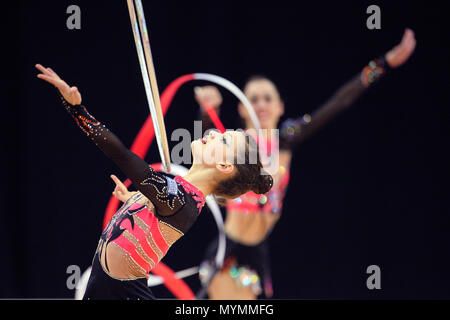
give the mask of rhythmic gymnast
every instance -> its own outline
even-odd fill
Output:
[[[225,264],[219,272],[215,266],[214,257],[218,241],[213,242],[208,249],[200,270],[200,278],[207,289],[210,299],[256,299],[260,294],[270,298],[273,293],[271,282],[269,254],[267,240],[269,234],[280,217],[283,200],[289,180],[289,170],[293,149],[312,135],[343,111],[348,108],[374,83],[390,70],[398,67],[405,63],[413,52],[416,44],[413,31],[407,28],[400,44],[381,57],[372,61],[359,73],[340,88],[329,100],[310,115],[307,114],[297,119],[288,119],[281,125],[280,136],[279,170],[277,175],[274,175],[274,186],[267,195],[260,195],[250,192],[228,203],[225,224],[225,230],[227,237],[227,248]],[[251,78],[245,85],[244,92],[252,104],[260,122],[262,129],[275,129],[284,111],[284,104],[274,83],[262,75]],[[218,113],[222,99],[219,91],[213,85],[196,90],[196,98],[200,105],[206,105],[215,108]],[[238,109],[247,129],[253,128],[253,123],[244,107],[240,104]],[[204,110],[201,115],[204,130],[213,127]]]
[[[50,68],[37,64],[36,67],[41,73],[37,76],[55,86],[59,91],[63,105],[79,127],[121,170],[132,182],[138,191],[129,195],[125,203],[115,214],[102,234],[92,262],[92,270],[83,299],[155,299],[147,283],[150,270],[160,261],[174,243],[186,233],[196,220],[205,202],[205,195],[212,194],[229,199],[235,198],[250,190],[259,194],[263,194],[269,191],[273,184],[273,179],[262,167],[256,142],[246,133],[229,131],[224,134],[213,132],[191,143],[193,163],[187,175],[183,177],[177,176],[172,179],[168,175],[155,171],[143,160],[125,147],[117,137],[91,115],[82,104],[81,94],[76,87],[71,87]],[[256,163],[249,163],[254,156],[258,157]]]

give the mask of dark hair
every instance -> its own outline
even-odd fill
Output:
[[[280,92],[276,84],[268,77],[262,74],[253,74],[255,75],[251,75],[246,81],[243,88],[247,87],[248,84],[255,81],[261,81],[263,80],[268,81],[273,84],[278,93]]]
[[[255,140],[247,133],[243,132],[245,139],[245,155],[237,153],[235,164],[236,172],[231,178],[221,181],[217,186],[214,193],[217,196],[225,198],[235,198],[249,191],[252,191],[258,194],[263,194],[268,192],[271,188],[273,184],[273,177],[263,169],[260,159],[259,149]],[[251,163],[250,159],[252,154],[257,156],[256,163]]]

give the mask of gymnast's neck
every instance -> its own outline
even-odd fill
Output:
[[[214,179],[211,179],[212,176],[214,176],[215,170],[214,168],[206,168],[202,166],[193,164],[189,171],[183,178],[185,180],[196,187],[203,193],[205,197],[209,194],[213,193],[214,190],[217,183]]]

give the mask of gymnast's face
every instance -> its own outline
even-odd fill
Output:
[[[260,123],[262,129],[272,129],[276,128],[280,117],[284,114],[284,104],[280,97],[277,89],[271,81],[267,79],[259,79],[248,82],[244,90],[246,96],[251,103],[255,111]],[[239,106],[239,113],[246,123],[248,128],[252,122],[246,108],[241,103]]]
[[[245,152],[245,145],[246,141],[245,136],[241,131],[227,131],[223,134],[213,130],[210,130],[209,134],[200,139],[195,140],[191,144],[193,159],[193,164],[210,168],[214,167],[223,173],[227,174],[233,172],[235,159],[238,152]]]

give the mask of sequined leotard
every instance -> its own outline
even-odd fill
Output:
[[[62,98],[63,104],[80,128],[127,176],[138,190],[115,214],[102,234],[93,261],[93,268],[84,299],[147,299],[153,298],[146,284],[146,279],[150,270],[162,259],[172,244],[182,236],[193,225],[205,202],[205,198],[200,190],[179,176],[172,178],[165,174],[154,171],[146,162],[126,148],[114,134],[92,116],[88,112],[83,105],[72,106]]]

